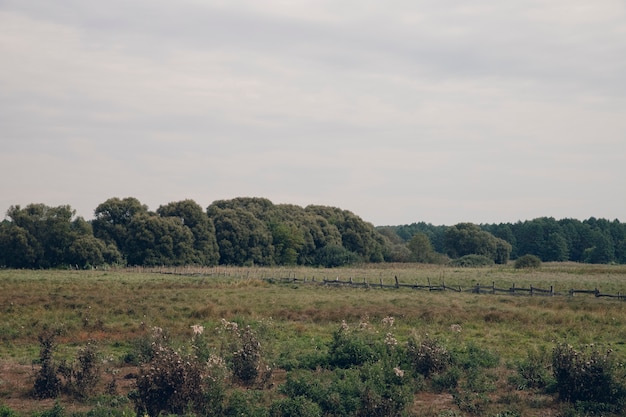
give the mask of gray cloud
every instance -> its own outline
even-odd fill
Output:
[[[539,216],[624,218],[626,200],[620,194],[626,175],[626,78],[626,8],[620,1],[495,2],[427,1],[295,2],[114,0],[98,4],[75,0],[48,1],[4,1],[0,6],[0,133],[2,137],[0,211],[12,204],[70,204],[87,218],[99,203],[112,196],[135,196],[151,207],[189,197],[206,206],[216,199],[247,195],[265,196],[276,202],[333,205],[351,210],[377,225],[425,221],[437,223],[514,221]]]

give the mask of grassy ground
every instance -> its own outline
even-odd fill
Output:
[[[422,290],[330,287],[309,283],[287,284],[269,283],[266,278],[296,277],[318,282],[326,278],[393,285],[396,276],[400,283],[446,285],[468,289],[478,284],[485,285],[551,288],[564,294],[570,289],[598,289],[604,293],[626,293],[626,267],[571,264],[545,264],[538,270],[521,270],[499,266],[478,269],[415,265],[375,265],[346,269],[276,268],[225,268],[160,270],[51,271],[0,270],[0,401],[27,413],[48,405],[27,398],[28,383],[33,377],[32,361],[39,357],[37,337],[45,327],[57,331],[60,357],[72,357],[78,347],[89,341],[97,342],[109,369],[125,368],[124,360],[147,329],[156,326],[166,329],[174,342],[182,345],[192,337],[191,325],[200,324],[207,329],[218,328],[222,319],[250,325],[259,333],[268,363],[284,363],[328,345],[334,331],[344,319],[351,327],[365,321],[377,328],[385,317],[395,317],[394,333],[401,343],[413,336],[429,335],[451,344],[471,344],[490,351],[501,357],[499,373],[502,385],[513,364],[535,348],[551,348],[557,340],[575,345],[593,343],[611,346],[622,363],[626,357],[626,302],[580,294],[573,297],[519,296],[426,291]],[[428,392],[415,397],[419,414],[438,401],[444,401],[442,409],[450,405],[445,396],[427,399]],[[501,396],[511,389],[503,386]]]

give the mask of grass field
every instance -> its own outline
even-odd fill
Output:
[[[79,347],[92,342],[98,346],[105,375],[131,375],[128,379],[120,378],[119,392],[115,395],[98,394],[98,401],[114,402],[121,409],[132,409],[132,405],[122,398],[132,386],[136,365],[127,360],[152,327],[164,328],[174,346],[183,350],[193,335],[192,325],[204,325],[208,347],[217,352],[222,341],[219,334],[222,319],[252,326],[263,348],[264,361],[273,368],[273,384],[258,393],[266,404],[281,397],[278,388],[302,357],[326,351],[342,321],[354,329],[367,323],[371,338],[383,338],[387,328],[382,323],[385,318],[394,317],[393,336],[403,345],[411,338],[429,337],[440,341],[453,350],[472,345],[499,358],[498,365],[488,372],[495,387],[484,392],[490,399],[483,404],[482,412],[493,415],[512,409],[519,410],[518,415],[558,415],[560,409],[554,398],[538,392],[516,391],[507,382],[517,362],[527,358],[529,352],[552,349],[557,342],[566,342],[574,346],[593,344],[611,347],[618,362],[626,360],[626,301],[583,294],[553,296],[519,296],[425,290],[333,287],[318,284],[323,278],[393,284],[396,276],[400,283],[438,284],[469,289],[477,284],[485,285],[550,288],[565,295],[570,289],[598,289],[603,293],[626,293],[626,266],[566,264],[545,264],[537,270],[516,270],[511,267],[467,268],[415,265],[372,265],[347,269],[275,268],[185,268],[162,270],[47,271],[0,270],[0,404],[5,404],[24,416],[51,407],[51,402],[32,399],[28,397],[37,368],[33,363],[39,356],[38,336],[45,329],[55,330],[59,344],[56,354],[59,360],[72,358]],[[427,390],[418,391],[409,410],[415,415],[470,415],[473,411],[450,393]],[[68,413],[86,412],[94,407],[94,400],[76,400],[60,397]],[[270,283],[267,278],[307,278],[307,283]]]

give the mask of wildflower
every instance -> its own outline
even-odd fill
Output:
[[[234,333],[238,333],[238,324],[235,322],[230,322],[224,319],[221,319],[222,326],[227,330],[231,331]]]
[[[395,367],[394,369],[395,375],[401,378],[404,376],[404,371],[399,368],[400,367]]]
[[[204,326],[197,324],[190,326],[192,328],[194,336],[201,335],[204,331]]]
[[[394,317],[390,316],[388,316],[382,319],[382,321],[383,325],[387,327],[393,327],[395,321]]]
[[[341,330],[343,331],[347,331],[349,330],[349,326],[347,324],[345,320],[342,320],[341,326]]]
[[[397,339],[394,337],[392,333],[387,333],[385,339],[384,338],[384,343],[388,346],[392,347],[397,345],[398,343]]]

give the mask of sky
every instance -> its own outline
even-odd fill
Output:
[[[626,3],[622,0],[386,0],[262,0],[0,0],[0,220],[11,206],[41,203],[51,206],[70,205],[78,215],[90,220],[96,207],[111,197],[135,197],[152,210],[170,202],[191,199],[205,208],[214,201],[239,197],[266,197],[276,204],[320,204],[349,210],[377,226],[425,222],[435,224],[516,222],[541,217],[626,219]]]

